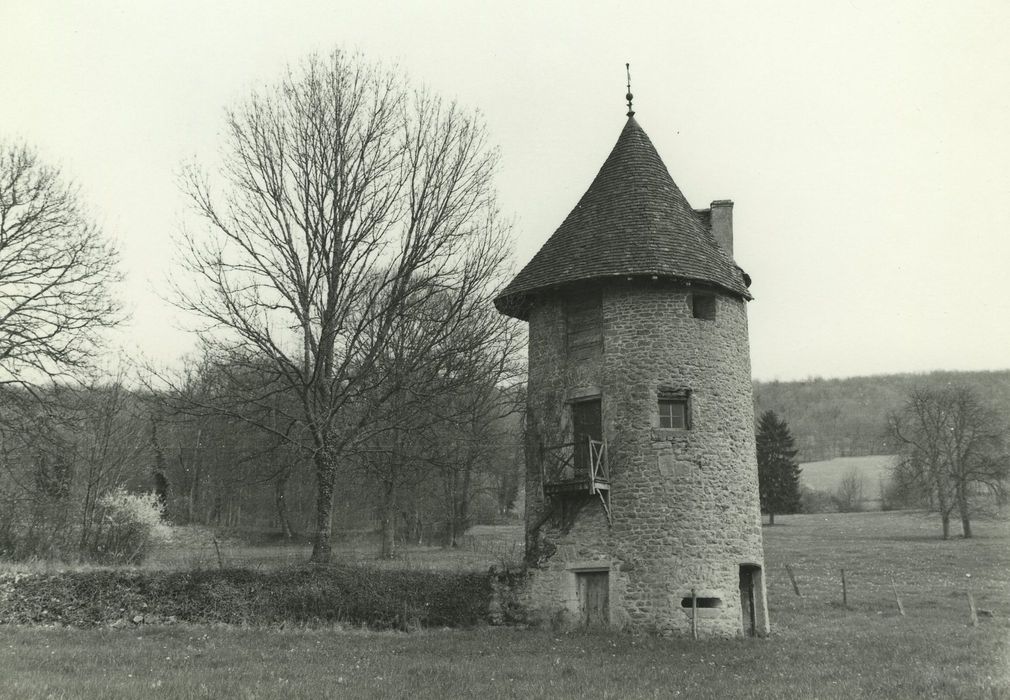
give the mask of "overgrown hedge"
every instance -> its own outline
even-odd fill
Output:
[[[178,622],[268,625],[283,623],[309,624],[338,622],[380,628],[400,628],[473,625],[486,620],[493,591],[489,574],[452,572],[398,571],[342,566],[308,566],[268,571],[236,569],[171,572],[143,572],[116,570],[47,574],[0,573],[0,624],[61,624],[77,626]]]

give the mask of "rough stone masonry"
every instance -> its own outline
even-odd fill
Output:
[[[526,430],[526,547],[530,573],[517,597],[532,618],[577,625],[606,625],[637,631],[715,636],[764,635],[768,630],[757,478],[746,307],[750,280],[732,259],[732,202],[720,201],[705,210],[691,209],[646,135],[631,114],[617,143],[589,189],[552,237],[495,301],[500,311],[529,322],[529,379]]]

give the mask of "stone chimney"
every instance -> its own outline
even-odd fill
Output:
[[[733,204],[732,200],[716,200],[711,203],[710,216],[710,228],[716,240],[732,259],[733,253],[733,225],[732,220]]]

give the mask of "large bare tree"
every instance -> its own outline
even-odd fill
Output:
[[[399,499],[408,491],[427,491],[437,483],[443,491],[449,545],[455,545],[469,519],[468,508],[476,490],[478,474],[491,461],[490,456],[502,448],[500,436],[492,430],[494,423],[510,410],[511,403],[505,399],[504,387],[515,387],[521,373],[518,354],[524,337],[519,326],[478,297],[464,308],[455,308],[450,299],[431,297],[427,309],[415,308],[412,318],[405,319],[390,333],[375,371],[386,383],[365,397],[361,407],[370,412],[371,439],[358,445],[354,466],[356,474],[377,490],[382,536],[381,557],[392,557]],[[452,332],[444,333],[433,344],[430,329],[433,323],[442,318],[452,318]],[[408,499],[417,505],[419,493]]]
[[[911,391],[903,409],[889,418],[889,433],[896,440],[901,452],[892,475],[900,488],[922,494],[940,514],[944,540],[949,537],[951,515],[956,511],[960,517],[964,538],[972,537],[971,521],[973,497],[982,489],[1000,495],[1004,494],[1007,480],[1010,475],[1010,461],[1005,448],[1006,421],[986,406],[972,390],[963,386],[950,386],[938,389],[921,388]]]
[[[121,321],[120,307],[111,292],[118,278],[116,250],[85,211],[76,188],[64,180],[58,170],[42,162],[34,150],[22,144],[0,143],[0,383],[29,386],[41,380],[66,377],[90,366],[101,343],[103,330]]]
[[[380,361],[395,330],[421,316],[428,346],[441,347],[458,334],[474,310],[488,304],[502,278],[507,257],[507,230],[498,219],[491,183],[497,153],[488,147],[480,118],[421,89],[410,89],[396,73],[370,65],[338,50],[324,58],[312,57],[291,71],[274,87],[258,91],[228,113],[222,165],[215,181],[198,168],[188,171],[186,185],[202,224],[186,233],[184,256],[191,276],[177,285],[179,304],[209,322],[199,331],[210,356],[235,377],[227,385],[242,388],[237,405],[271,407],[271,425],[245,410],[241,414],[311,450],[317,489],[313,562],[329,561],[331,511],[341,459],[375,427],[388,428],[388,421],[373,421],[376,408],[401,389]],[[215,407],[228,412],[227,401]]]

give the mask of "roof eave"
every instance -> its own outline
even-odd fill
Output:
[[[527,289],[506,290],[492,301],[499,313],[528,322],[530,310],[534,302],[534,298],[546,294],[560,294],[578,285],[590,282],[600,282],[624,279],[628,281],[636,280],[665,281],[688,287],[696,287],[706,289],[714,289],[746,301],[753,301],[753,295],[747,290],[734,289],[723,284],[704,279],[662,274],[635,273],[631,274],[617,273],[610,275],[562,281],[554,284]]]

